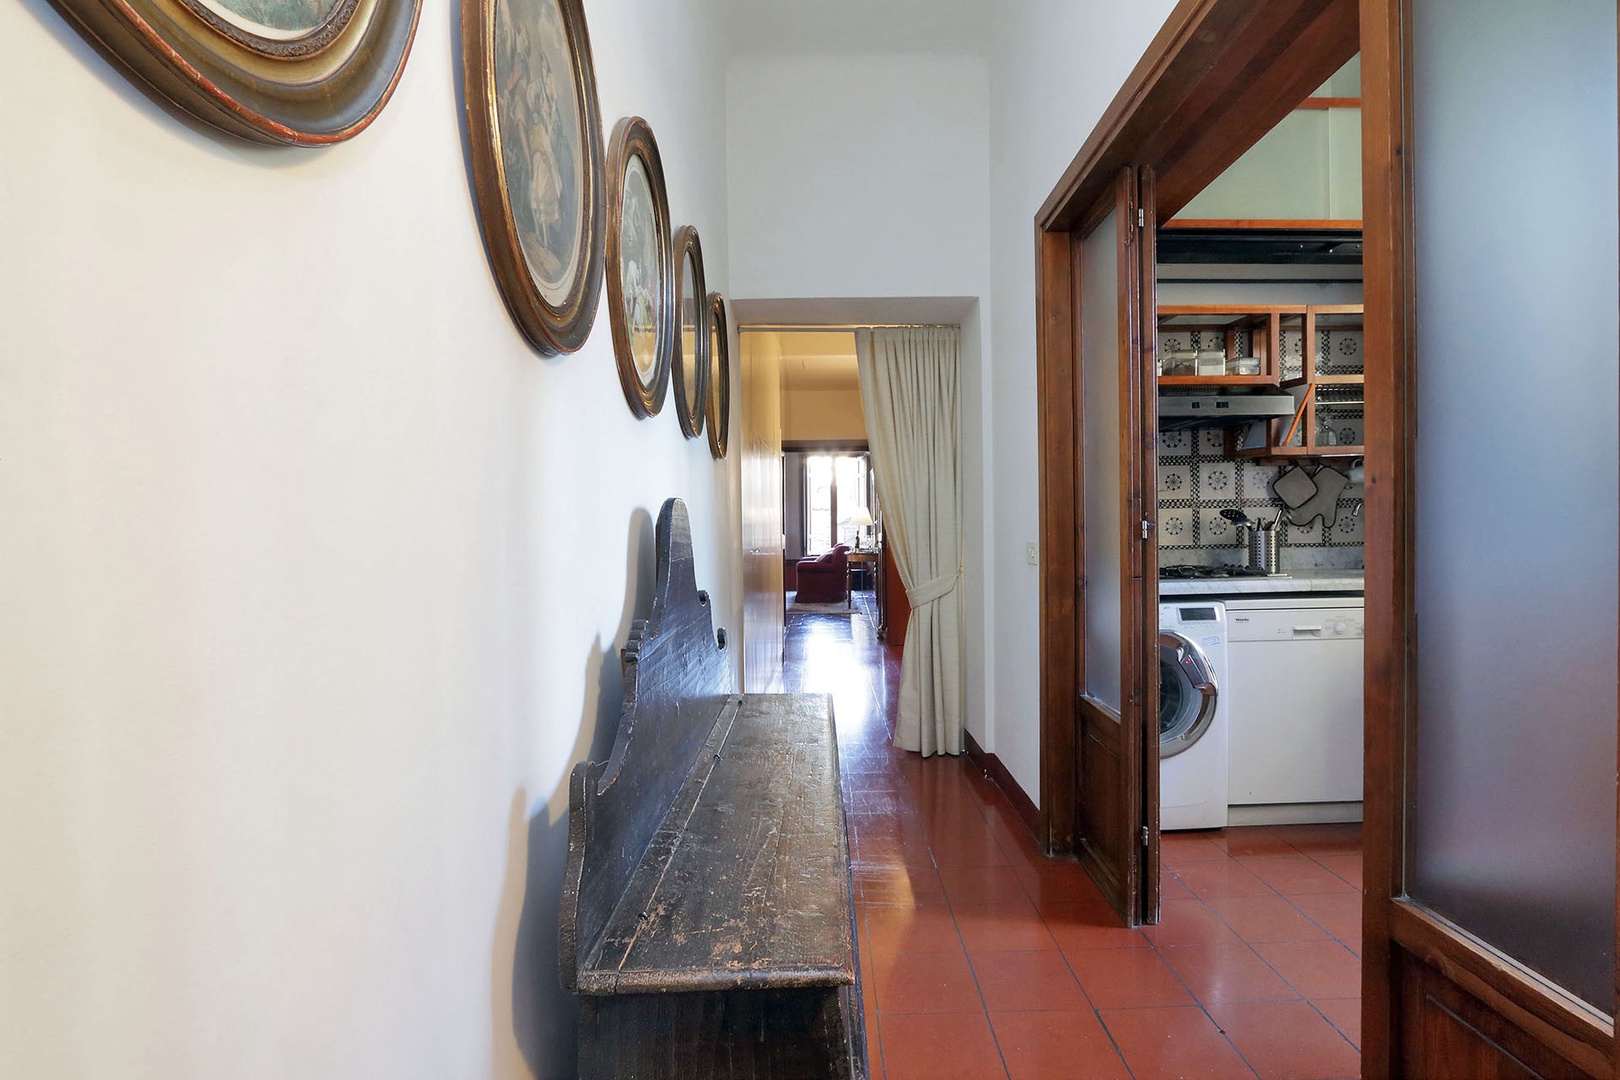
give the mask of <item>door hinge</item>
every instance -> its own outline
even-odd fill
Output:
[[[1141,536],[1144,540],[1149,538],[1153,524],[1151,521],[1144,519],[1141,523]]]
[[[1146,224],[1145,208],[1139,207],[1137,214],[1137,224],[1139,228],[1145,228]]]
[[[1148,827],[1144,825],[1141,829],[1141,841],[1143,848],[1150,847],[1149,831]]]

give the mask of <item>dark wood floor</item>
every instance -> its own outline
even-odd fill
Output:
[[[789,616],[784,689],[833,695],[852,840],[872,1075],[889,1080],[1208,1077],[1317,1078],[1355,1076],[1359,1070],[1360,837],[1356,826],[1308,826],[1165,834],[1163,845],[1164,919],[1142,931],[1122,928],[1077,866],[1043,859],[1005,797],[961,758],[922,758],[893,749],[889,742],[901,658],[878,640],[868,617]]]

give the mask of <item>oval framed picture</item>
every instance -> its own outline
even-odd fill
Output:
[[[709,314],[700,240],[696,228],[689,225],[681,227],[674,238],[675,279],[678,331],[673,359],[671,380],[674,388],[676,411],[682,431],[687,438],[698,438],[703,430],[712,354],[712,342],[709,330]]]
[[[419,15],[420,0],[52,0],[78,29],[157,95],[208,124],[252,141],[298,145],[325,145],[350,138],[370,124],[389,99],[407,59]]]
[[[589,336],[599,303],[605,243],[605,204],[600,116],[593,62],[581,0],[462,0],[463,59],[474,187],[485,244],[505,304],[527,340],[541,352],[552,355],[577,351]]]
[[[608,156],[606,283],[611,326],[619,375],[628,404],[637,417],[651,417],[660,411],[667,393],[676,336],[673,249],[670,232],[668,202],[660,156],[651,129],[641,117],[622,118],[615,128]]]
[[[708,439],[712,456],[716,459],[726,458],[728,450],[731,391],[731,377],[729,351],[729,327],[725,302],[720,293],[712,292],[707,296],[708,328],[710,343],[710,379],[706,400]]]

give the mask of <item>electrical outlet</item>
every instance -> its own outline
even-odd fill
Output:
[[[1026,545],[1026,560],[1029,565],[1038,565],[1039,559],[1038,545],[1034,542],[1028,542]]]

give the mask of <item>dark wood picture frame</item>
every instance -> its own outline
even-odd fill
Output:
[[[716,459],[724,459],[728,454],[731,396],[730,331],[725,300],[719,292],[710,292],[707,297],[708,327],[711,354],[706,402],[708,438],[712,456]]]
[[[616,124],[608,155],[606,282],[610,320],[620,381],[632,413],[641,418],[658,414],[667,394],[676,335],[673,249],[667,191],[659,152],[652,130],[642,117],[623,118]],[[639,164],[647,185],[651,221],[639,223],[648,234],[626,236],[626,212],[626,188],[631,172]],[[643,371],[636,358],[636,337],[626,302],[633,297],[648,306],[653,337],[650,369]],[[650,270],[625,257],[626,240],[652,243]],[[648,282],[629,280],[632,275],[651,274]]]
[[[671,380],[674,390],[676,413],[683,435],[692,440],[703,434],[712,361],[712,342],[709,330],[709,309],[700,237],[695,227],[687,225],[680,228],[674,239],[675,278],[674,291],[677,329],[673,356]],[[688,292],[692,300],[689,311],[687,302]]]
[[[256,142],[316,146],[347,140],[369,125],[389,100],[407,60],[420,11],[420,0],[339,0],[322,23],[302,33],[258,33],[244,20],[240,25],[199,0],[52,0],[68,21],[137,83],[160,100],[230,134]]]
[[[463,63],[474,191],[487,252],[506,307],[532,346],[548,355],[576,352],[587,340],[597,312],[603,275],[606,208],[600,114],[591,48],[581,0],[534,0],[555,7],[566,35],[575,108],[573,128],[553,127],[544,150],[553,162],[564,158],[557,174],[575,175],[570,163],[578,161],[578,184],[559,180],[555,207],[540,207],[532,175],[509,176],[509,157],[501,124],[501,109],[528,98],[528,86],[521,74],[499,68],[500,52],[513,46],[498,35],[497,10],[513,0],[464,0],[462,11]],[[528,227],[548,209],[554,209],[560,221],[574,221],[575,227],[567,232],[574,255],[558,286],[546,287],[538,280],[524,248],[524,236],[537,251],[545,251],[535,229]],[[565,148],[559,135],[568,129],[578,133],[580,145]]]

